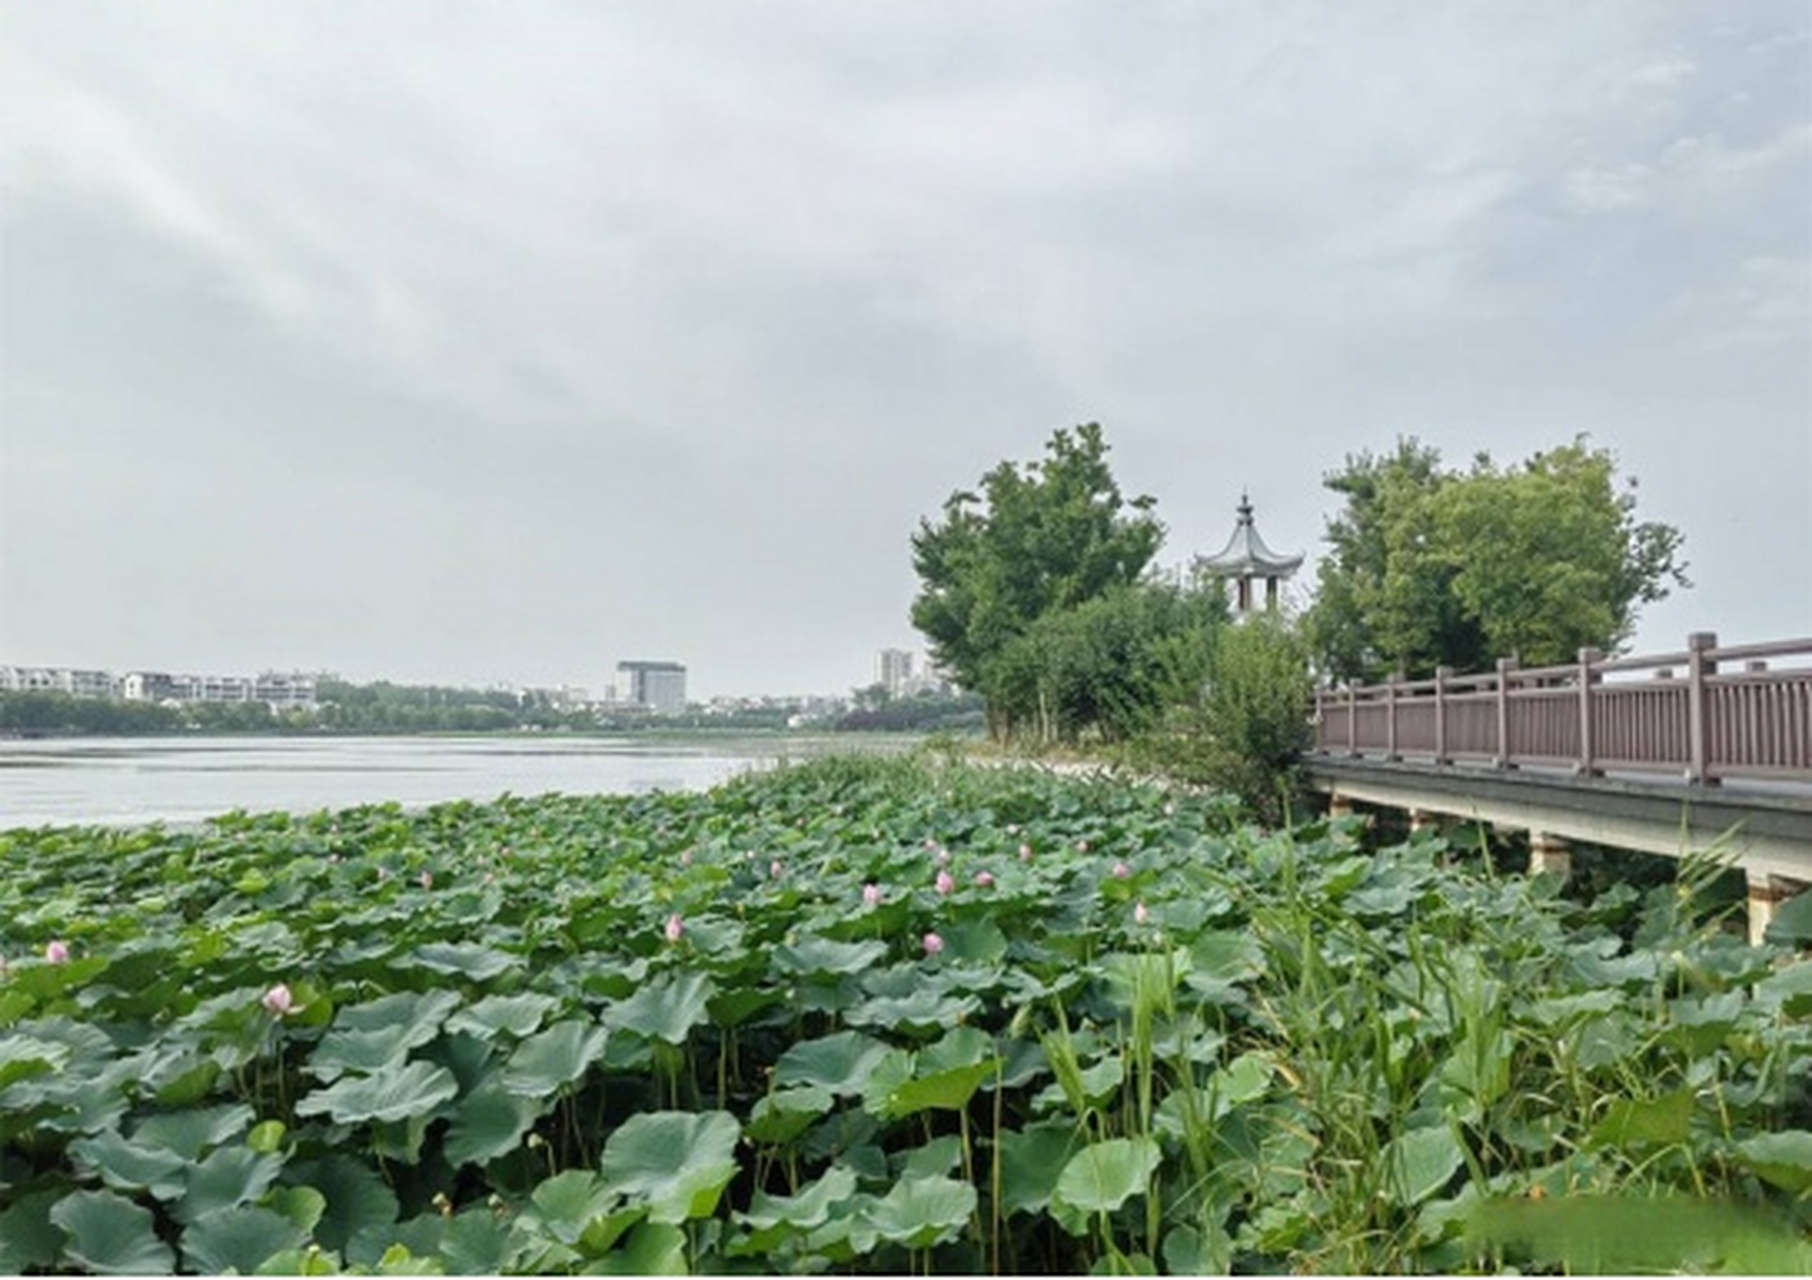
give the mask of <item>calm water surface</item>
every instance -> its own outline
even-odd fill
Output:
[[[191,822],[234,809],[305,812],[395,800],[409,807],[456,799],[490,800],[502,795],[703,790],[743,772],[837,748],[821,740],[751,738],[716,742],[605,738],[464,737],[268,738],[175,737],[0,741],[0,828],[72,823]]]

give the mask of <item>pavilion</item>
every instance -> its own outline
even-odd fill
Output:
[[[1253,581],[1262,578],[1266,586],[1266,609],[1274,612],[1277,606],[1279,582],[1288,580],[1302,564],[1303,555],[1281,556],[1267,546],[1256,529],[1253,517],[1254,510],[1243,490],[1236,527],[1226,547],[1217,555],[1197,559],[1196,568],[1199,573],[1236,582],[1236,610],[1240,615],[1253,611]]]

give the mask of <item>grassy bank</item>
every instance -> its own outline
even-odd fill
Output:
[[[222,819],[197,832],[52,830],[0,838],[0,1270],[781,1271],[1448,1271],[1563,1262],[1575,1268],[1806,1269],[1812,1163],[1812,962],[1784,947],[1751,948],[1697,909],[1701,867],[1654,895],[1610,892],[1583,906],[1429,838],[1362,853],[1353,827],[1319,824],[1275,835],[1237,826],[1225,801],[1036,771],[973,768],[922,760],[831,759],[742,779],[708,795],[563,798]]]

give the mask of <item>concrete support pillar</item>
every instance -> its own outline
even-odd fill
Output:
[[[1571,856],[1570,845],[1564,840],[1545,832],[1531,831],[1529,836],[1530,856],[1528,872],[1531,876],[1546,873],[1555,874],[1564,879],[1570,874]]]
[[[1409,814],[1409,829],[1412,834],[1438,829],[1440,822],[1439,816],[1432,812],[1420,809],[1410,809]]]
[[[1329,798],[1328,805],[1328,813],[1331,818],[1350,817],[1354,812],[1351,800],[1337,793],[1332,793]]]
[[[1751,871],[1747,873],[1747,907],[1748,939],[1751,945],[1758,946],[1763,944],[1765,934],[1782,904],[1804,891],[1806,886],[1797,882]]]

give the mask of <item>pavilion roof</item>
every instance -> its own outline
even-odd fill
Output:
[[[1225,548],[1216,555],[1199,559],[1196,564],[1203,571],[1221,577],[1258,576],[1286,578],[1297,570],[1304,559],[1303,555],[1283,556],[1271,550],[1265,543],[1256,529],[1253,517],[1253,507],[1243,492],[1235,529]]]

